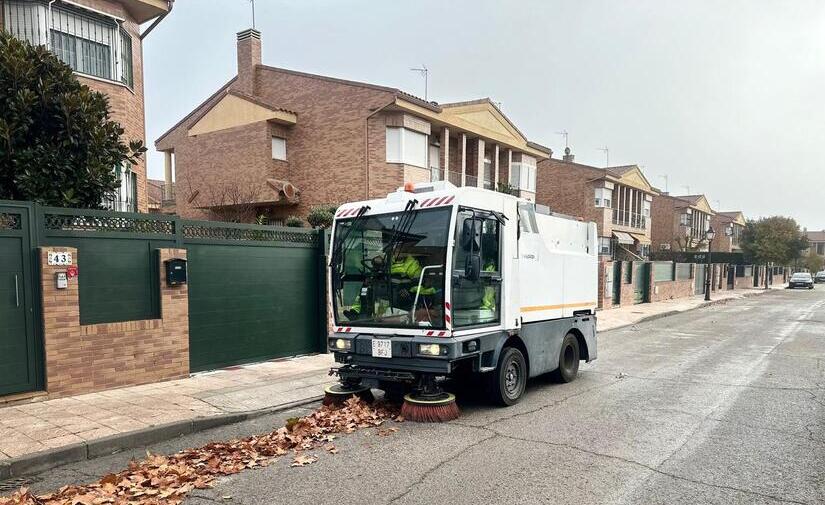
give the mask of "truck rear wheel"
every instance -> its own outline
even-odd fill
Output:
[[[552,372],[552,377],[559,382],[568,383],[574,381],[578,372],[580,357],[580,352],[578,340],[573,333],[568,333],[563,339],[559,355],[559,366],[556,370]]]
[[[579,350],[579,340],[571,333],[567,333],[561,343],[561,349],[559,352],[559,367],[553,371],[552,375],[554,379],[560,382],[573,382],[576,378],[579,372],[579,359],[581,359],[581,354]]]
[[[488,388],[491,399],[502,406],[512,406],[520,401],[526,388],[527,378],[527,365],[523,353],[515,347],[508,347],[503,349],[496,370],[490,374]]]

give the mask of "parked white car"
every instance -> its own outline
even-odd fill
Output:
[[[814,282],[817,283],[825,283],[825,270],[818,272],[814,277]]]

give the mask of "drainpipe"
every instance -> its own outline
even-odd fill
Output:
[[[168,0],[167,4],[168,8],[167,12],[157,17],[152,23],[139,37],[141,41],[171,12],[174,4],[174,0]]]
[[[369,175],[369,138],[368,123],[371,117],[372,117],[395,103],[395,97],[392,101],[380,107],[369,114],[365,118],[365,190],[365,199],[369,199],[370,180]]]
[[[52,14],[52,6],[56,0],[50,0],[48,4],[48,17],[46,21],[47,23],[46,31],[47,35],[47,47],[51,52],[52,46],[51,34]]]

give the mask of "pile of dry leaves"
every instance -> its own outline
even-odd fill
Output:
[[[232,441],[211,443],[201,448],[184,450],[168,456],[147,454],[147,459],[131,462],[128,469],[116,474],[108,474],[94,484],[65,486],[56,492],[35,497],[28,489],[21,489],[8,498],[0,498],[0,505],[33,505],[164,504],[174,505],[180,503],[188,492],[209,487],[216,476],[235,474],[245,469],[265,466],[274,458],[293,452],[294,458],[291,466],[304,466],[315,462],[318,458],[303,451],[322,448],[333,454],[338,452],[332,442],[336,433],[351,433],[358,429],[381,426],[388,418],[403,422],[396,409],[383,405],[370,405],[357,398],[351,398],[341,407],[322,407],[306,417],[288,419],[286,426],[267,434]]]

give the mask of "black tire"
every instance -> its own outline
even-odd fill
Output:
[[[517,347],[507,347],[502,350],[496,370],[489,373],[488,392],[494,402],[502,406],[510,406],[519,402],[523,396],[527,384],[528,372],[526,360],[523,354]]]
[[[580,351],[578,339],[573,333],[568,333],[563,339],[559,355],[559,367],[551,373],[553,379],[559,382],[566,383],[572,382],[576,377],[578,372],[580,357]]]

